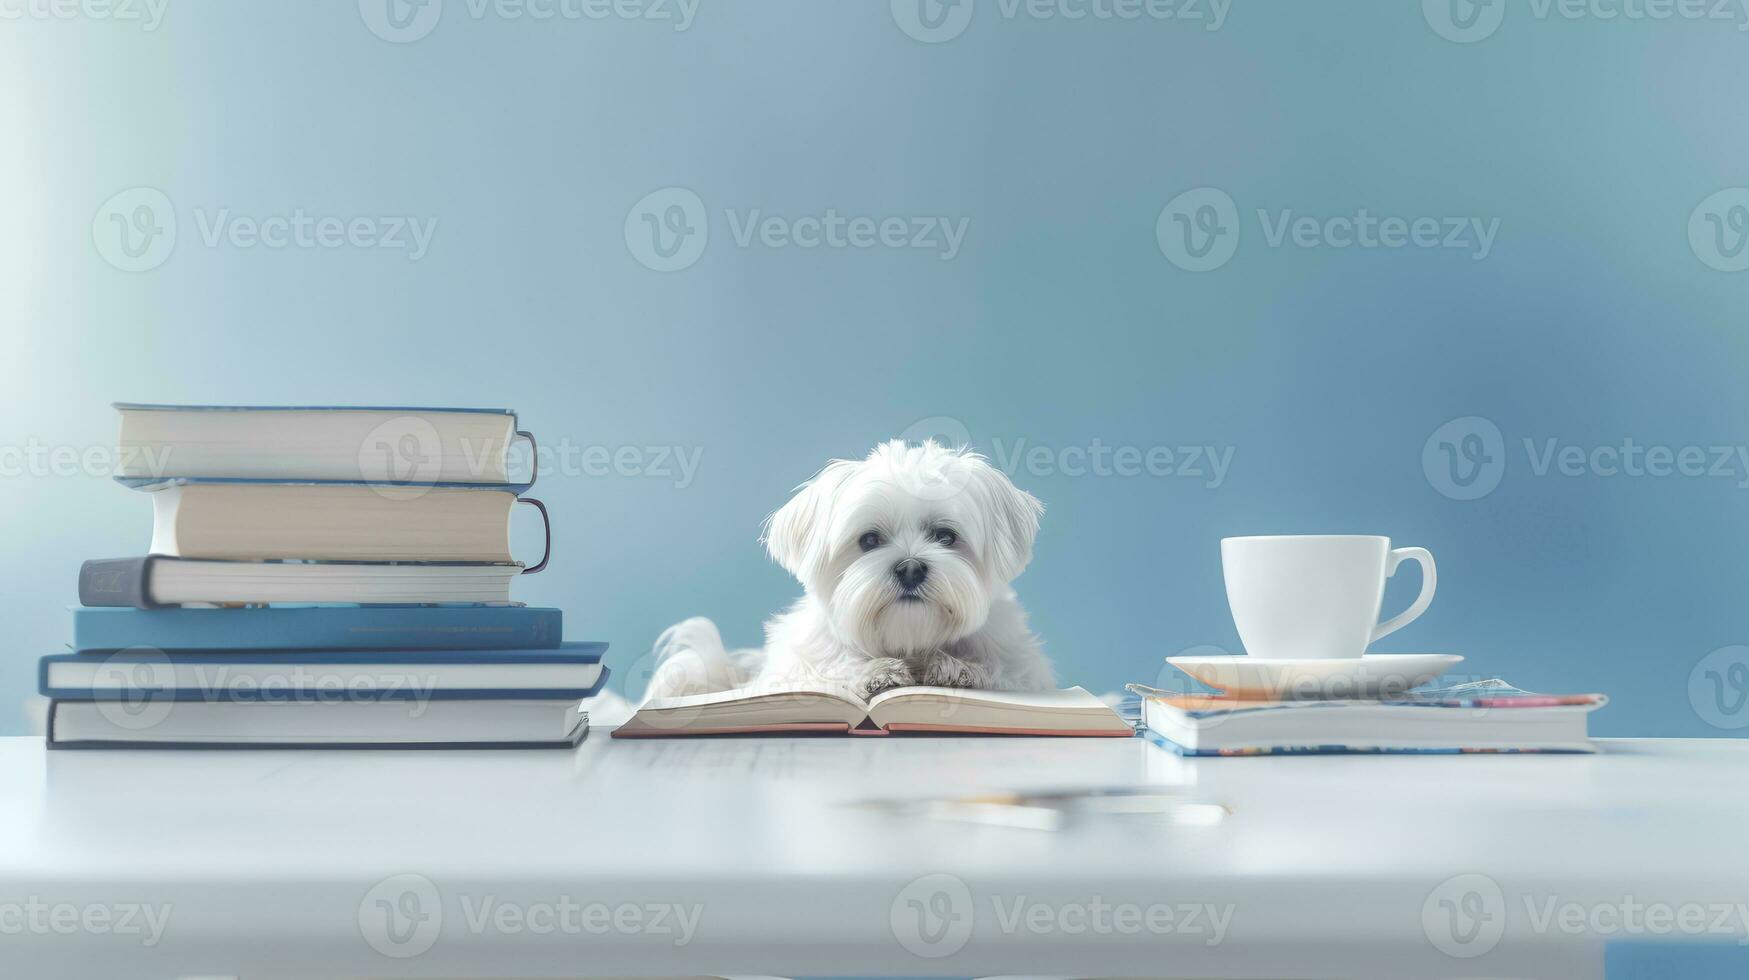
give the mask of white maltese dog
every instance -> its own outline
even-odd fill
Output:
[[[864,461],[833,460],[766,521],[763,542],[773,558],[800,581],[806,592],[791,608],[766,622],[764,649],[727,652],[716,627],[709,619],[693,618],[670,627],[656,642],[657,665],[647,698],[714,692],[749,686],[836,685],[866,697],[890,688],[917,684],[1018,691],[1053,689],[1054,674],[1009,584],[1028,564],[1043,507],[980,455],[926,441],[920,447],[895,440],[879,445]]]

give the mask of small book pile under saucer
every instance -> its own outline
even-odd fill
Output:
[[[1217,691],[1210,694],[1165,691],[1133,684],[1128,689],[1142,697],[1143,734],[1159,745],[1186,756],[1224,756],[1371,753],[1595,753],[1587,732],[1588,715],[1608,702],[1602,694],[1547,695],[1522,691],[1497,678],[1443,686],[1433,682],[1444,669],[1463,658],[1450,655],[1367,655],[1375,675],[1358,672],[1339,685],[1330,678],[1289,678],[1257,669],[1238,669],[1244,657],[1174,657],[1167,661]],[[1408,670],[1376,665],[1405,664]]]
[[[208,407],[120,404],[119,482],[150,497],[155,515],[151,546],[144,557],[87,561],[81,571],[72,652],[42,657],[38,689],[50,700],[47,736],[50,747],[570,747],[586,736],[589,722],[579,703],[605,683],[604,643],[563,642],[562,611],[511,602],[510,582],[547,565],[548,553],[528,568],[511,556],[510,514],[518,501],[547,512],[509,477],[510,449],[518,438],[533,442],[510,411],[465,409]]]

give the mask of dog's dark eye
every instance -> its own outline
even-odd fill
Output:
[[[867,552],[879,548],[883,541],[882,537],[878,532],[870,531],[861,536],[858,543],[862,551]]]
[[[940,528],[935,531],[933,535],[935,541],[943,547],[952,547],[958,540],[957,534],[950,529],[944,528]]]

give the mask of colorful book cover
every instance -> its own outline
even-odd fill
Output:
[[[1381,707],[1419,710],[1577,708],[1587,712],[1607,704],[1607,696],[1600,694],[1549,695],[1523,691],[1498,678],[1443,687],[1422,688],[1393,697],[1369,700],[1261,700],[1236,698],[1224,695],[1179,694],[1132,684],[1127,687],[1134,693],[1177,709],[1192,723],[1206,722],[1211,728],[1236,717],[1317,710],[1363,712]],[[1203,757],[1346,754],[1512,754],[1596,752],[1595,748],[1575,743],[1558,747],[1441,747],[1433,748],[1317,742],[1314,735],[1301,745],[1279,737],[1267,739],[1273,744],[1226,748],[1187,748],[1144,725],[1140,733],[1152,743],[1184,756]]]

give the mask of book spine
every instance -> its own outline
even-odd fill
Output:
[[[146,556],[132,558],[87,560],[81,567],[78,583],[78,591],[81,604],[91,607],[130,607],[149,609],[155,606],[150,594],[150,573],[154,557]]]
[[[355,686],[339,696],[332,688],[302,688],[288,683],[282,688],[265,689],[257,686],[194,688],[138,688],[123,684],[64,687],[51,686],[48,679],[48,663],[40,666],[38,693],[57,702],[134,702],[143,698],[147,702],[244,703],[262,704],[403,701],[465,701],[581,700],[597,696],[604,688],[612,670],[604,667],[588,687],[497,688],[454,688],[407,686],[406,671],[385,671],[376,684]]]
[[[562,617],[559,609],[518,607],[308,607],[304,608],[199,609],[170,608],[147,610],[75,609],[73,647],[76,652],[110,651],[142,646],[168,650],[448,650],[557,649],[562,635]]]

